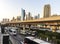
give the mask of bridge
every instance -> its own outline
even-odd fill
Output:
[[[54,32],[58,29],[60,29],[60,16],[52,16],[50,17],[37,19],[31,20],[17,21],[13,21],[7,22],[2,23],[5,25],[12,26],[21,26],[26,27],[24,26],[29,26],[29,27],[33,25],[35,26],[40,25],[40,26],[43,25],[42,27],[48,28],[52,28],[53,33]]]

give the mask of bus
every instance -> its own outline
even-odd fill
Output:
[[[24,44],[51,44],[51,43],[41,40],[37,38],[33,37],[29,36],[31,37],[25,37],[24,42]]]

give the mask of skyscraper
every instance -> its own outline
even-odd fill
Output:
[[[34,19],[38,19],[38,16],[35,16]]]
[[[51,8],[49,4],[48,4],[44,6],[44,17],[43,15],[44,18],[49,17],[50,17],[51,13]]]
[[[38,14],[38,20],[40,18],[40,14]]]
[[[21,9],[21,20],[25,20],[25,10],[23,9]]]
[[[17,18],[17,20],[21,20],[21,16],[17,16],[16,20]]]
[[[32,19],[31,18],[31,15],[29,11],[28,13],[28,20]]]

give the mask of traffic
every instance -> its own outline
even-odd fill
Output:
[[[36,34],[37,36],[37,31],[35,30],[27,30],[23,31],[25,30],[20,30],[20,33],[18,35],[18,29],[20,28],[14,27],[5,27],[5,32],[7,32],[13,39],[18,41],[19,42],[16,44],[20,44],[18,43],[22,44],[52,44],[50,43],[45,41],[38,38],[37,38]],[[41,29],[40,28],[40,30],[41,30]],[[44,30],[45,30],[45,29],[44,28]]]

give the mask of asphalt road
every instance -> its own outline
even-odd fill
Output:
[[[12,35],[10,35],[10,38],[13,44],[22,44],[25,37],[26,36],[17,34],[16,36]]]

